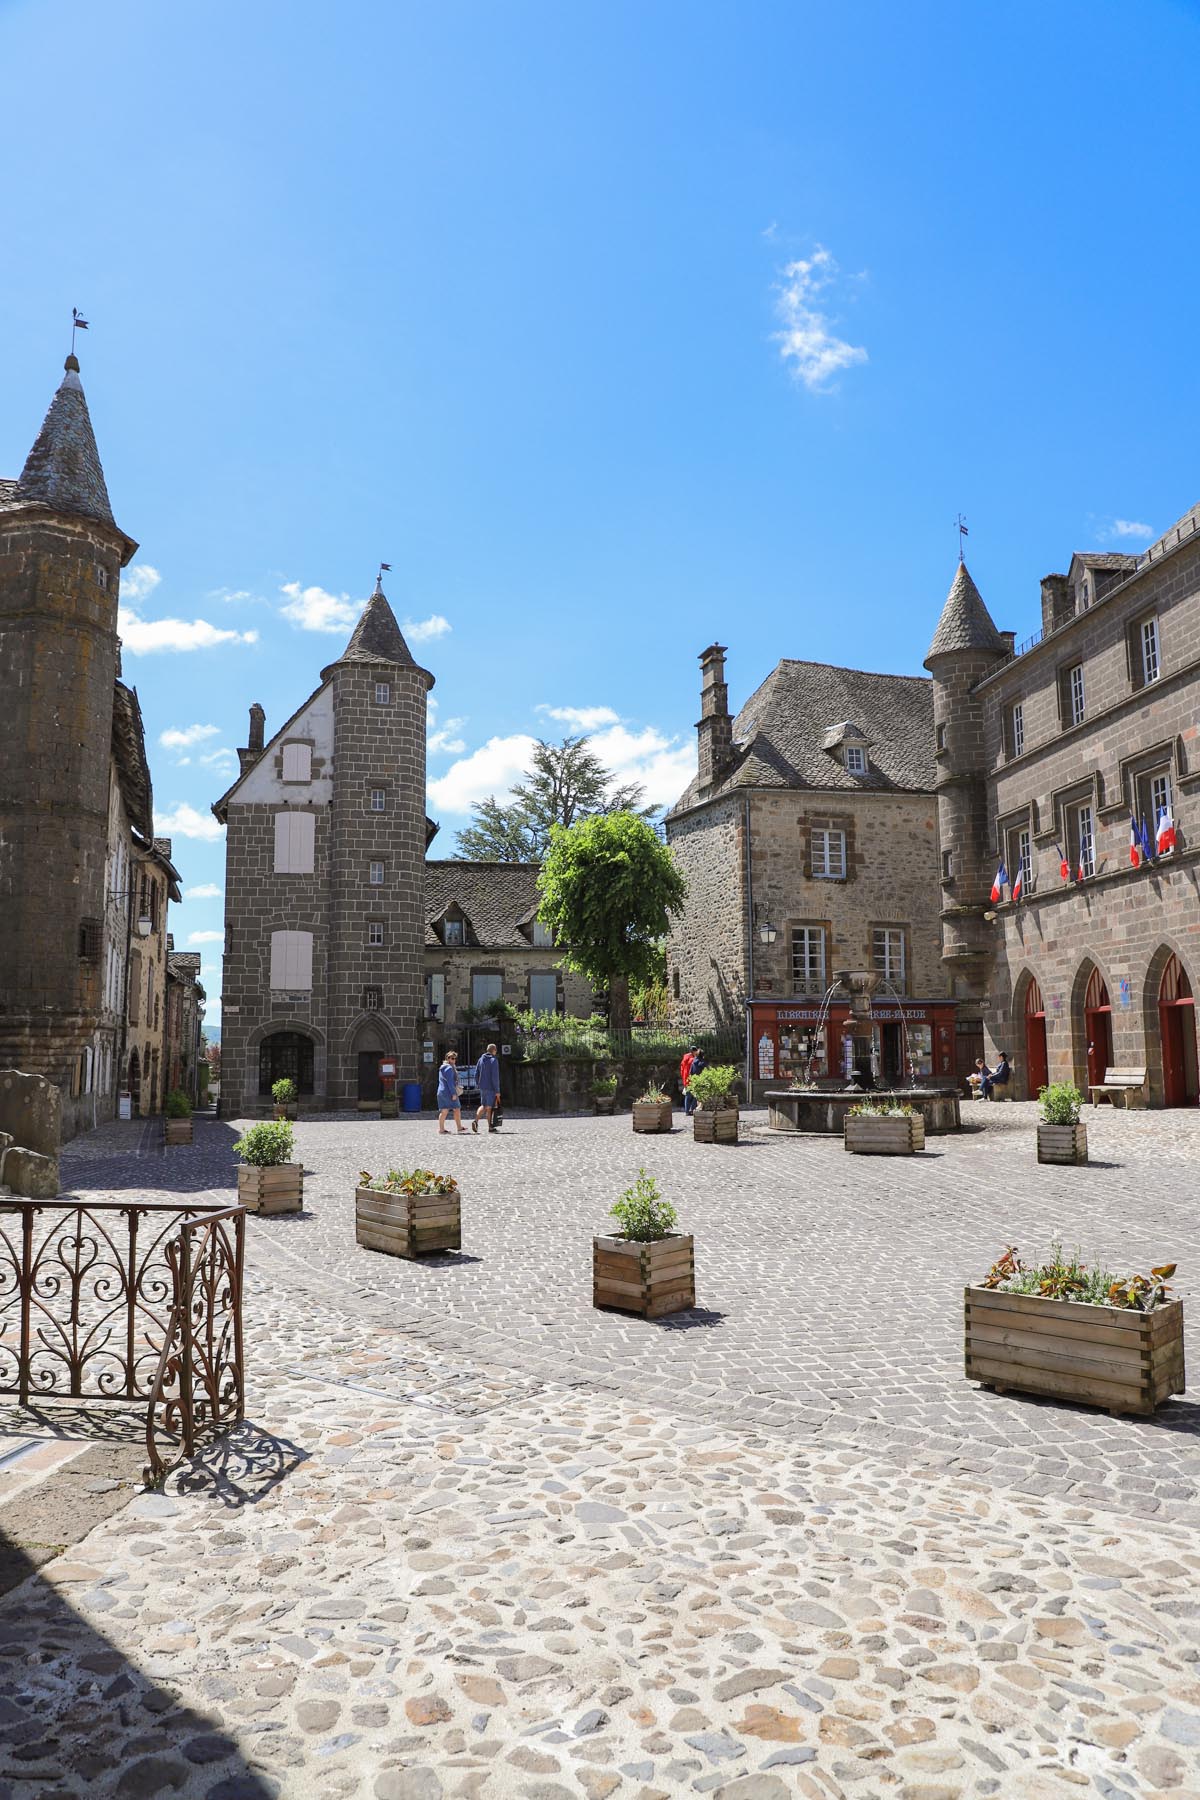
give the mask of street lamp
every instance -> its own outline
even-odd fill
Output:
[[[765,945],[770,945],[775,942],[778,934],[776,928],[767,921],[763,921],[759,927],[759,934],[761,942]]]
[[[153,930],[153,919],[148,915],[143,914],[136,919],[136,931],[138,936],[144,939],[150,936]],[[117,903],[127,902],[137,890],[131,887],[124,890],[108,890],[108,898]]]

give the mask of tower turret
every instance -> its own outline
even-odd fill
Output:
[[[97,1025],[100,995],[99,941],[104,902],[109,766],[115,676],[118,668],[117,609],[120,571],[138,548],[115,523],[75,356],[71,357],[19,479],[0,482],[0,692],[4,697],[4,728],[0,736],[0,1048],[0,1063],[44,1074],[64,1086],[64,1122],[71,1129],[70,1096],[74,1069]]]

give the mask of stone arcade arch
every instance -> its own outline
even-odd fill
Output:
[[[315,1043],[311,1034],[293,1027],[265,1032],[261,1037],[258,1046],[258,1069],[257,1090],[259,1098],[269,1098],[274,1081],[285,1078],[295,1082],[300,1098],[311,1097],[316,1092]]]
[[[1173,1108],[1200,1105],[1200,1069],[1198,1065],[1194,996],[1190,979],[1182,961],[1175,952],[1164,946],[1152,961],[1150,969],[1151,994],[1147,995],[1147,1045],[1154,1043],[1161,1063],[1162,1102],[1165,1107]]]
[[[1072,1063],[1075,1082],[1086,1098],[1089,1085],[1103,1083],[1106,1069],[1112,1065],[1112,1009],[1108,984],[1098,963],[1086,957],[1077,970],[1072,989],[1071,1020]]]
[[[382,1057],[396,1057],[398,1050],[397,1033],[384,1014],[368,1013],[360,1016],[350,1031],[350,1054],[351,1076],[356,1082],[356,1093],[359,1103],[377,1102],[381,1097],[382,1091],[379,1064]]]
[[[1026,1099],[1035,1099],[1048,1081],[1048,1050],[1045,1006],[1039,983],[1030,971],[1018,981],[1015,997],[1017,1018],[1021,1021],[1023,1032],[1022,1076]]]

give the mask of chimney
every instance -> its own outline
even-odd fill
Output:
[[[715,643],[700,654],[702,682],[701,691],[701,719],[697,722],[699,781],[702,789],[710,788],[718,779],[732,756],[732,720],[729,713],[727,685],[724,678],[725,647]]]
[[[261,757],[264,749],[265,729],[265,712],[261,704],[254,702],[249,709],[248,745],[238,751],[240,774],[244,775]]]
[[[1041,580],[1042,622],[1043,635],[1047,636],[1068,622],[1074,615],[1074,602],[1067,575],[1062,574],[1050,574]]]

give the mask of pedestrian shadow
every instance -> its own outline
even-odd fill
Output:
[[[236,1427],[207,1442],[197,1455],[173,1471],[172,1483],[181,1493],[210,1495],[232,1511],[257,1504],[310,1456],[311,1452],[244,1419]]]
[[[686,1311],[666,1315],[650,1322],[665,1330],[683,1331],[706,1328],[715,1328],[724,1322],[726,1315],[718,1310],[699,1307],[694,1307]]]
[[[413,1261],[418,1269],[442,1270],[482,1263],[485,1258],[463,1251],[448,1250],[424,1254]]]
[[[0,1750],[5,1766],[0,1793],[8,1795],[161,1794],[186,1788],[202,1763],[206,1793],[236,1795],[238,1800],[277,1800],[279,1782],[251,1768],[234,1738],[214,1718],[182,1702],[177,1687],[160,1686],[67,1601],[61,1589],[46,1578],[54,1563],[41,1572],[20,1546],[0,1530],[0,1558],[17,1562],[18,1581],[0,1601],[0,1689],[7,1696],[0,1705]]]

